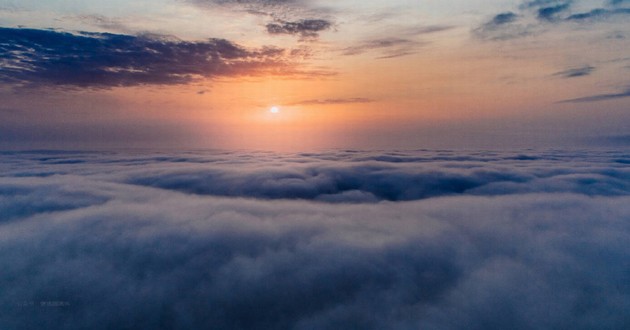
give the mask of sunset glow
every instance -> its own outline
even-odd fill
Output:
[[[628,4],[624,1],[520,1],[496,2],[458,1],[453,2],[363,1],[360,6],[348,1],[220,1],[208,0],[116,2],[118,7],[87,0],[73,7],[60,0],[45,2],[21,1],[19,5],[3,0],[0,4],[3,67],[0,71],[2,110],[0,114],[0,142],[5,148],[42,147],[65,144],[86,149],[93,145],[117,147],[116,138],[124,136],[137,146],[183,145],[205,148],[222,148],[224,141],[236,141],[265,121],[251,120],[261,108],[273,114],[282,107],[299,109],[299,114],[282,113],[283,120],[297,122],[312,135],[307,139],[333,142],[323,148],[371,146],[376,135],[384,146],[404,147],[468,144],[496,146],[507,140],[548,145],[589,143],[625,134],[630,120],[628,91]],[[249,141],[262,141],[268,137],[257,135]],[[69,131],[76,139],[65,138]],[[241,148],[255,147],[245,142]]]

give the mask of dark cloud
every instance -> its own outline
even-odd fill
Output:
[[[572,78],[586,76],[591,74],[595,69],[595,67],[591,66],[583,66],[585,67],[573,68],[562,71],[552,74],[555,76],[559,76],[565,78]]]
[[[562,13],[568,10],[571,6],[571,2],[566,2],[553,6],[539,8],[537,12],[538,18],[542,20],[550,21],[554,21],[558,19],[558,14]]]
[[[600,94],[577,98],[560,101],[560,103],[577,103],[592,102],[610,100],[618,99],[623,98],[630,97],[630,89],[618,93]]]
[[[29,152],[2,152],[0,166],[0,235],[1,263],[0,326],[9,329],[33,329],[45,324],[47,329],[457,329],[625,328],[630,298],[627,263],[630,252],[630,202],[628,192],[619,193],[605,184],[607,177],[588,177],[588,173],[614,177],[627,186],[630,181],[625,152],[533,152],[525,154],[483,151],[462,153],[434,151],[376,153],[350,150],[307,155],[233,152],[158,154]],[[537,180],[521,181],[520,193],[500,193],[510,187],[495,187],[492,197],[470,194],[399,203],[379,202],[357,205],[199,196],[121,183],[119,179],[129,174],[162,171],[166,176],[174,170],[232,167],[235,179],[264,164],[288,172],[307,163],[319,167],[365,165],[365,174],[380,172],[383,164],[410,173],[428,168],[445,171],[468,170],[536,173]],[[551,177],[574,183],[565,190],[538,190]],[[585,196],[583,192],[598,186],[610,193]],[[400,181],[398,185],[422,185],[420,181]],[[27,174],[50,173],[36,178]],[[279,177],[277,183],[292,184]]]
[[[369,103],[375,101],[368,98],[333,98],[331,99],[316,99],[306,100],[290,103],[285,105],[324,105],[341,104],[364,103]]]
[[[518,18],[518,17],[519,16],[512,12],[504,12],[506,13],[501,13],[496,15],[488,24],[495,26],[501,25],[513,22]]]
[[[190,42],[171,38],[148,35],[140,36],[82,32],[74,34],[51,30],[0,28],[0,56],[5,63],[0,70],[0,81],[5,83],[38,86],[98,87],[102,88],[151,84],[184,84],[205,77],[271,74],[278,75],[296,75],[309,73],[298,68],[286,55],[285,50],[273,47],[265,47],[257,49],[248,49],[223,39],[210,39],[206,41]]]
[[[283,21],[279,20],[275,22],[266,25],[267,32],[270,34],[280,34],[299,35],[301,39],[311,39],[319,37],[318,31],[319,32],[330,29],[333,23],[323,19],[305,19],[293,22]]]

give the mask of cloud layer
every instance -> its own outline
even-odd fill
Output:
[[[341,151],[316,154],[230,153],[127,154],[112,153],[6,152],[0,156],[0,249],[11,252],[0,255],[2,287],[0,322],[2,328],[33,328],[45,323],[49,329],[200,328],[231,329],[328,329],[351,328],[371,329],[538,328],[625,328],[630,300],[627,261],[630,254],[630,207],[628,157],[624,152],[532,152],[525,153],[422,151],[407,153],[375,153]],[[296,181],[308,174],[312,180],[346,180],[354,175],[366,183],[336,196],[371,192],[370,184],[401,191],[429,191],[409,203],[361,199],[362,203],[331,204],[311,195],[301,200],[270,200],[277,191],[295,191]],[[215,170],[227,175],[203,182],[207,186],[234,186],[231,198],[185,193],[137,180],[167,181],[190,185],[195,174]],[[432,186],[452,173],[478,185],[470,190],[455,189],[444,194],[444,186]],[[275,189],[255,181],[269,176],[267,184],[275,183]]]

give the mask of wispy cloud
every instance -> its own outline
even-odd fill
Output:
[[[318,99],[313,99],[294,102],[286,104],[284,105],[325,105],[342,104],[363,103],[367,103],[374,102],[373,99],[357,97],[358,98],[340,98]]]
[[[418,47],[424,45],[426,43],[404,38],[390,37],[392,38],[381,38],[364,41],[354,46],[347,47],[342,49],[342,55],[355,55],[362,54],[369,51],[378,50],[383,54],[380,58],[387,58],[403,56],[415,53]]]
[[[519,20],[519,15],[513,12],[509,11],[507,12],[499,13],[483,24],[472,31],[475,36],[482,39],[493,40],[502,40],[511,39],[531,34],[529,27],[521,24],[514,24]]]
[[[3,65],[0,69],[0,80],[8,83],[43,87],[52,86],[97,87],[101,88],[155,84],[167,85],[188,83],[197,79],[224,76],[259,75],[265,74],[283,76],[318,74],[301,68],[290,58],[290,51],[275,47],[265,47],[254,49],[249,49],[224,39],[212,39],[194,42],[184,41],[175,38],[147,35],[128,35],[84,32],[72,33],[48,30],[0,28],[0,55],[3,59]]]
[[[630,97],[630,89],[617,93],[599,94],[583,97],[565,100],[558,102],[561,103],[577,103],[592,102],[610,100]]]
[[[455,27],[451,25],[427,25],[425,26],[417,26],[400,30],[399,34],[411,36],[414,36],[430,34],[451,30]]]
[[[116,31],[120,32],[127,33],[131,32],[131,29],[124,23],[121,20],[108,17],[102,15],[92,14],[90,15],[82,15],[71,17],[84,23],[106,29],[109,31]]]

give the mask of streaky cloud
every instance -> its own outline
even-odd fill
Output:
[[[450,30],[454,28],[454,26],[450,25],[428,25],[426,26],[419,26],[410,28],[406,30],[404,30],[404,34],[411,35],[423,35],[446,31]]]
[[[370,103],[375,101],[373,99],[360,97],[354,98],[339,98],[317,99],[312,99],[299,101],[285,104],[289,106],[294,105],[329,105],[342,104],[365,103]]]
[[[418,47],[420,47],[426,44],[426,42],[421,42],[406,38],[391,37],[389,38],[381,38],[366,40],[356,45],[341,49],[342,55],[350,56],[351,55],[359,55],[370,51],[377,50],[383,54],[376,58],[389,58],[410,55],[416,53]]]
[[[611,100],[625,98],[630,96],[630,89],[619,93],[599,94],[571,99],[563,100],[558,103],[580,103],[591,102]]]

